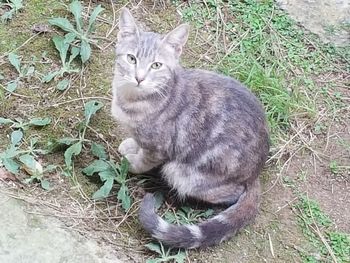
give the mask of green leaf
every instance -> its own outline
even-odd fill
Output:
[[[2,159],[2,162],[6,169],[10,172],[14,174],[17,174],[20,166],[19,166],[17,162],[12,159],[8,158],[4,158],[6,159]]]
[[[83,40],[81,42],[81,46],[80,53],[82,62],[84,63],[90,58],[91,54],[91,49],[90,45],[87,41]]]
[[[105,147],[103,145],[93,142],[91,147],[91,151],[94,156],[99,158],[102,159],[107,159],[107,154],[105,150]]]
[[[14,9],[12,9],[4,13],[1,17],[1,21],[4,22],[8,20],[12,19],[12,17],[14,13]]]
[[[93,115],[100,109],[104,106],[103,103],[102,103],[98,101],[93,100],[86,103],[85,108],[84,115],[86,120],[86,124],[87,126],[89,122],[92,115]]]
[[[181,251],[179,253],[173,256],[172,256],[175,260],[176,263],[183,263],[185,261],[186,257],[186,256],[185,252]]]
[[[160,245],[156,243],[149,243],[145,245],[144,246],[150,250],[159,254],[162,255],[162,252],[160,248]]]
[[[13,8],[14,8],[16,12],[20,9],[23,8],[22,0],[11,0],[11,1],[13,4]]]
[[[22,167],[28,174],[35,178],[40,179],[41,178],[43,174],[43,170],[42,165],[38,162],[37,162],[33,156],[29,154],[26,154],[19,157],[20,162],[23,164]]]
[[[34,147],[37,143],[39,139],[38,137],[34,137],[30,139],[30,143],[31,147]]]
[[[212,209],[207,209],[203,214],[203,216],[204,218],[208,218],[212,216],[214,214],[214,210]]]
[[[64,43],[67,44],[71,44],[75,39],[77,35],[74,33],[69,33],[65,35],[64,39]]]
[[[57,142],[60,144],[70,145],[77,141],[79,139],[69,137],[66,137],[59,139]]]
[[[26,70],[25,76],[29,76],[33,75],[35,71],[35,67],[31,66],[27,68],[27,72]]]
[[[53,152],[67,148],[67,146],[71,145],[79,140],[79,139],[67,137],[66,138],[62,138],[58,140],[56,139],[50,139],[47,145],[47,149],[49,152]]]
[[[16,130],[12,132],[11,137],[11,143],[14,145],[16,145],[22,140],[23,136],[23,132],[20,130]]]
[[[69,43],[66,43],[64,38],[60,36],[54,36],[52,39],[54,43],[57,50],[59,51],[62,64],[63,65],[65,65],[66,61],[67,54],[69,47]]]
[[[89,176],[93,175],[95,173],[105,171],[110,167],[108,163],[102,160],[95,160],[88,166],[82,170],[83,173]]]
[[[72,163],[72,157],[76,155],[79,155],[82,149],[82,142],[78,142],[72,145],[65,151],[64,156],[65,162],[67,167],[71,167]]]
[[[30,125],[37,126],[45,126],[51,123],[51,118],[47,117],[45,118],[32,118],[29,123]]]
[[[164,201],[164,195],[160,192],[156,192],[154,195],[156,201],[155,208],[156,210],[160,208]]]
[[[59,74],[59,71],[54,71],[47,74],[47,75],[42,78],[42,82],[44,83],[48,83],[49,82],[55,77]]]
[[[37,169],[36,168],[36,163],[35,159],[32,155],[28,154],[27,154],[20,156],[19,159],[21,162],[29,168],[33,170]]]
[[[99,5],[97,6],[96,7],[91,14],[89,19],[89,23],[87,31],[89,33],[91,33],[93,29],[93,24],[95,23],[97,16],[105,9],[100,6],[102,5]]]
[[[73,26],[69,21],[68,19],[64,18],[52,18],[54,19],[50,19],[48,22],[52,25],[59,27],[64,30],[68,32],[76,33],[74,32],[76,32]]]
[[[108,197],[113,186],[114,179],[109,179],[107,180],[106,180],[101,188],[93,194],[92,198],[95,199],[100,199]]]
[[[20,63],[19,56],[15,55],[17,54],[11,53],[8,56],[8,58],[12,66],[14,66],[19,74],[21,73],[20,67]]]
[[[123,157],[123,159],[121,161],[119,168],[120,177],[124,180],[126,179],[128,173],[129,167],[129,163],[127,159]]]
[[[80,48],[76,47],[72,47],[71,52],[71,54],[69,60],[69,65],[80,53]]]
[[[6,90],[10,92],[13,92],[17,89],[18,83],[17,81],[12,81],[8,83],[6,87]]]
[[[42,188],[46,190],[50,190],[51,188],[50,183],[46,180],[40,180],[41,186]]]
[[[57,169],[59,167],[56,165],[51,165],[53,164],[46,166],[44,170],[45,173],[49,173]]]
[[[16,118],[16,122],[13,122],[13,123],[12,127],[14,128],[23,129],[21,130],[26,130],[27,123],[24,123],[22,119],[20,119]]]
[[[11,143],[10,148],[6,149],[4,152],[0,152],[0,158],[6,159],[8,158],[12,158],[18,155],[19,153],[18,149],[14,144],[13,146]]]
[[[15,122],[10,119],[5,118],[1,117],[0,118],[0,124],[11,124]]]
[[[112,180],[116,179],[116,174],[114,170],[110,167],[110,168],[104,171],[99,172],[100,179],[102,182],[107,180],[110,179],[114,179]]]
[[[78,31],[82,33],[82,31],[83,23],[81,13],[82,15],[82,6],[80,2],[81,1],[74,1],[69,5],[69,9],[74,16],[76,23]]]
[[[68,79],[64,79],[62,80],[58,83],[56,88],[61,91],[62,91],[66,90],[70,82]]]
[[[129,209],[131,205],[131,199],[129,193],[129,191],[126,185],[124,184],[122,184],[118,192],[117,199],[122,202],[122,206],[125,211]]]
[[[164,216],[164,217],[168,223],[175,223],[177,221],[177,217],[172,213],[174,212],[167,211]]]

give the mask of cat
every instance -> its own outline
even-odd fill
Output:
[[[228,208],[210,219],[197,225],[174,225],[167,222],[155,213],[155,197],[149,193],[143,198],[139,212],[139,218],[142,225],[153,237],[171,247],[186,248],[205,247],[215,245],[229,238],[255,218],[258,211],[260,196],[259,175],[269,154],[269,135],[263,107],[255,96],[244,86],[234,79],[213,72],[196,69],[186,69],[180,66],[180,55],[189,35],[189,25],[181,24],[166,35],[143,31],[136,24],[135,20],[128,9],[122,8],[120,16],[113,84],[112,114],[130,136],[120,144],[118,151],[129,160],[131,173],[140,174],[160,165],[163,178],[181,199],[190,198],[216,205],[224,205]]]

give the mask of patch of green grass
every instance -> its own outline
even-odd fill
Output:
[[[313,246],[313,251],[308,254],[303,251],[302,256],[305,262],[310,262],[329,261],[335,257],[338,262],[350,262],[350,235],[338,231],[334,231],[331,220],[321,209],[319,205],[316,201],[312,200],[305,196],[301,196],[298,203],[294,206],[298,211],[299,221],[298,221],[304,235]]]
[[[316,74],[321,74],[329,71],[329,67],[333,67],[333,63],[344,63],[338,67],[346,67],[346,55],[349,50],[336,48],[329,44],[321,44],[315,36],[306,34],[284,13],[277,8],[273,0],[259,1],[254,0],[234,1],[210,0],[212,1],[193,1],[184,4],[177,1],[173,1],[181,13],[184,20],[189,22],[204,33],[209,32],[214,36],[211,40],[217,48],[211,68],[236,78],[253,90],[258,96],[266,108],[267,116],[272,132],[272,140],[275,141],[277,137],[288,129],[291,117],[296,114],[302,114],[312,118],[316,112],[314,102],[304,95],[304,90],[311,92],[317,88],[313,79]]]
[[[350,172],[350,166],[348,165],[339,165],[337,161],[333,160],[332,160],[329,165],[330,170],[332,174],[336,175],[342,173]]]

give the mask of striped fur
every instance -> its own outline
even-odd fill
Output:
[[[188,25],[181,25],[165,35],[140,30],[128,10],[123,9],[121,14],[116,52],[117,56],[113,84],[112,114],[129,134],[129,138],[123,141],[119,147],[119,152],[129,160],[131,172],[136,174],[145,172],[157,166],[162,166],[162,176],[182,200],[188,197],[211,203],[227,205],[229,208],[211,219],[196,226],[177,226],[169,224],[155,214],[153,195],[146,195],[140,207],[140,222],[156,238],[171,246],[190,248],[214,245],[228,238],[251,221],[257,215],[259,200],[259,175],[268,155],[269,147],[268,131],[262,106],[254,95],[239,82],[231,78],[209,71],[182,68],[179,59],[189,33]],[[153,62],[162,63],[156,70],[152,66]],[[130,61],[130,54],[136,59]]]
[[[218,244],[234,235],[237,231],[252,221],[258,212],[259,196],[260,192],[259,185],[259,181],[255,180],[252,185],[249,185],[247,191],[242,194],[237,202],[218,215],[198,225],[173,225],[168,223],[159,216],[156,213],[154,209],[155,205],[155,199],[152,194],[146,194],[141,204],[139,215],[141,223],[146,230],[156,239],[172,247],[193,249],[191,248],[206,247]]]

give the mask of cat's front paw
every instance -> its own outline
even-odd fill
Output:
[[[139,150],[140,148],[136,141],[132,138],[128,138],[124,140],[123,140],[121,144],[119,145],[118,150],[121,154],[121,155],[125,156],[128,154],[136,154]]]
[[[129,163],[129,169],[128,171],[134,174],[139,174],[145,172],[145,169],[144,169],[142,160],[140,160],[140,156],[137,154],[126,154],[125,156]]]

